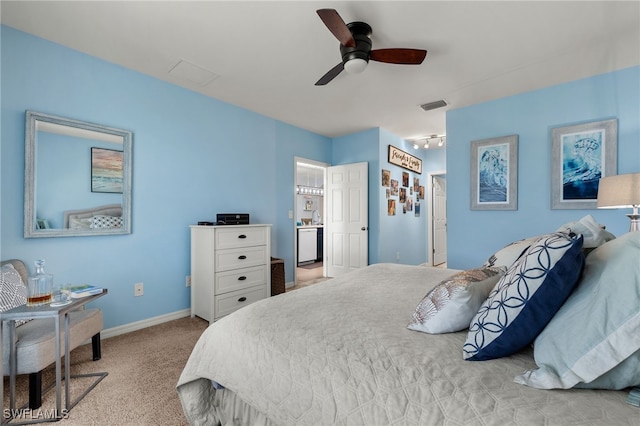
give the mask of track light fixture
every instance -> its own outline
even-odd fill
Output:
[[[419,140],[424,141],[423,148],[426,149],[430,149],[428,148],[435,146],[432,144],[437,144],[437,147],[444,147],[444,146],[446,142],[446,136],[444,135],[440,136],[436,135],[432,135],[428,137]],[[417,141],[413,143],[416,150],[418,147]]]

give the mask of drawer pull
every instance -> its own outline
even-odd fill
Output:
[[[238,258],[238,259],[243,260],[247,258],[246,255],[240,255]]]
[[[243,302],[247,300],[246,297],[240,297],[238,300],[238,302]]]
[[[238,238],[243,239],[247,238],[247,236],[243,234],[242,234],[238,236]]]
[[[247,279],[247,277],[245,276],[241,276],[237,278],[239,279],[237,280],[243,281]]]

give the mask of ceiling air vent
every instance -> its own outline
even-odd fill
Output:
[[[444,100],[433,101],[435,102],[426,103],[419,106],[425,111],[428,111],[446,106],[447,106],[447,102]]]

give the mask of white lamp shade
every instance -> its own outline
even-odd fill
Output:
[[[367,66],[368,62],[366,60],[358,58],[348,60],[344,65],[344,69],[349,73],[354,74],[362,73]]]
[[[627,174],[604,177],[599,182],[597,205],[598,208],[618,208],[631,207],[640,205],[640,173]]]

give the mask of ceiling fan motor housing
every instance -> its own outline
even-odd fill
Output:
[[[372,47],[372,43],[370,38],[372,31],[371,27],[367,24],[363,22],[353,22],[346,25],[352,34],[356,44],[356,47],[351,47],[340,45],[340,50],[342,57],[343,64],[346,64],[349,60],[356,59],[361,59],[369,63],[370,52]]]

